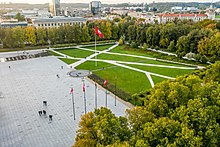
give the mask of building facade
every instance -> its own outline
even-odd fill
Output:
[[[60,0],[50,0],[49,5],[49,12],[50,12],[52,16],[59,16],[61,12],[60,4]]]
[[[93,15],[96,15],[100,13],[101,11],[101,2],[99,1],[92,1],[91,3],[90,1],[89,8],[89,9]]]
[[[57,28],[61,26],[69,25],[71,26],[75,24],[79,24],[80,26],[86,23],[87,20],[85,18],[77,17],[54,17],[52,18],[41,18],[33,19],[32,22],[33,26],[37,28]]]
[[[165,23],[169,21],[174,21],[175,19],[186,20],[191,20],[195,22],[201,21],[205,19],[208,19],[208,15],[206,14],[159,14],[158,17],[158,23]]]
[[[3,28],[12,28],[20,26],[21,27],[27,27],[28,25],[28,23],[26,22],[2,22],[1,24],[0,22],[0,27]]]

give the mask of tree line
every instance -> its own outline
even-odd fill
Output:
[[[119,40],[119,44],[129,43],[132,47],[151,48],[160,49],[176,53],[178,57],[182,57],[190,53],[192,57],[198,61],[204,61],[204,62],[208,60],[212,62],[218,60],[220,56],[220,52],[219,48],[220,44],[220,23],[212,20],[204,20],[196,23],[189,20],[184,20],[182,21],[177,19],[173,21],[169,22],[165,24],[147,24],[143,23],[144,19],[137,19],[129,17],[125,17],[123,18],[116,18],[112,21],[107,20],[95,21],[89,21],[84,25],[81,26],[77,24],[72,26],[68,25],[62,26],[58,28],[51,28],[47,29],[41,28],[36,29],[36,28],[29,26],[25,28],[18,27],[12,28],[0,28],[0,41],[2,41],[5,47],[11,48],[16,47],[20,47],[29,46],[54,44],[73,43],[79,44],[82,42],[94,41],[95,37],[94,30],[94,26],[98,26],[104,35],[105,36],[104,40],[114,39],[115,40]],[[96,38],[99,40],[101,38]]]
[[[139,147],[170,146],[174,147],[179,146],[187,146],[216,147],[220,146],[220,83],[220,62],[218,61],[214,64],[209,66],[205,69],[196,71],[192,74],[179,77],[177,79],[165,81],[156,85],[153,89],[137,94],[136,97],[143,102],[143,106],[139,106],[126,111],[126,117],[116,117],[109,109],[105,108],[96,109],[94,112],[90,112],[83,116],[81,118],[74,147],[85,146],[113,147],[118,146],[129,147],[134,146]]]

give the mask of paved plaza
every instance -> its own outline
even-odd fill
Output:
[[[0,63],[0,147],[7,147],[68,147],[73,145],[81,115],[84,115],[84,106],[82,86],[82,78],[73,78],[66,75],[71,69],[67,67],[67,65],[55,57],[44,57],[42,58],[36,58],[24,60]],[[86,89],[87,111],[93,111],[95,107],[94,94],[95,88],[94,83],[85,78]],[[115,104],[114,96],[108,95],[108,107],[118,116],[125,115],[125,110],[129,108],[122,102],[117,100],[117,107]],[[98,89],[98,107],[105,106],[105,90],[99,86]],[[76,114],[76,121],[73,117],[73,109],[72,98],[70,94],[70,88],[73,87],[75,92],[74,91]],[[47,115],[39,116],[38,111],[46,110]],[[53,115],[53,121],[49,121],[48,115]],[[47,106],[43,106],[43,101],[47,101]],[[58,73],[60,78],[56,77]],[[61,66],[65,67],[62,70]]]

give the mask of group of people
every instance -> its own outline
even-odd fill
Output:
[[[46,110],[40,110],[39,112],[38,110],[39,116],[42,116],[42,113],[45,117],[46,115]],[[47,101],[43,101],[43,106],[47,106]],[[49,121],[52,121],[52,115],[49,115]]]

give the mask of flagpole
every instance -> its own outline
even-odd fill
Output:
[[[116,105],[116,89],[117,77],[115,80],[115,107]]]
[[[107,107],[107,88],[106,90],[106,109]]]
[[[95,109],[97,109],[97,83],[95,83]]]
[[[76,120],[75,116],[75,112],[74,99],[73,90],[72,92],[72,98],[73,106],[73,110],[74,120]]]
[[[86,108],[86,100],[85,89],[84,85],[85,87],[84,79],[82,80],[83,82],[83,87],[84,99],[85,112],[85,115],[87,113]]]
[[[96,49],[96,30],[95,33],[95,55],[96,53],[95,58],[95,66],[97,66],[97,56],[96,52],[97,54]]]

